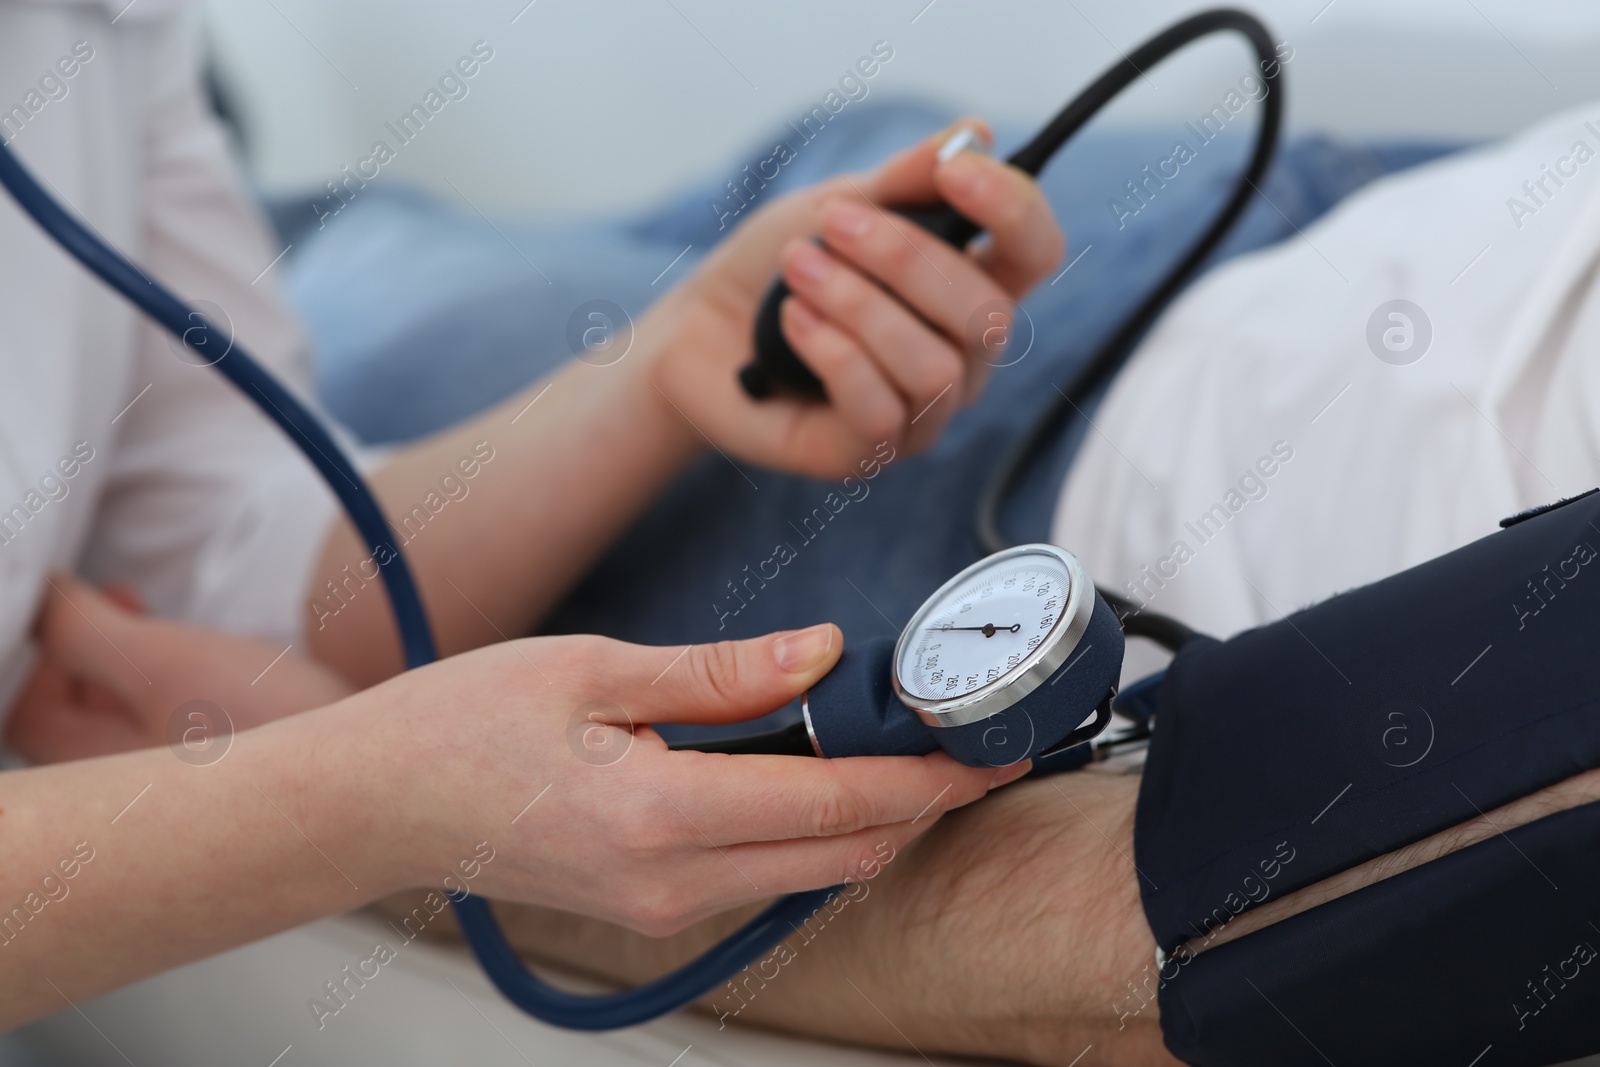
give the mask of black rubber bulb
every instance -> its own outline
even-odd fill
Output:
[[[1265,94],[1261,133],[1247,170],[1221,214],[1124,324],[1136,336],[1194,273],[1227,233],[1258,189],[1273,155],[1282,114],[1281,65],[1271,33],[1257,18],[1241,10],[1224,8],[1200,12],[1172,26],[1124,56],[1070,102],[1029,142],[1011,154],[1005,162],[1035,177],[1077,131],[1148,68],[1198,38],[1221,31],[1241,33],[1250,43],[1269,91]],[[765,294],[754,323],[754,360],[741,369],[738,376],[747,394],[758,400],[783,393],[818,400],[826,399],[824,387],[790,348],[780,328],[780,306],[791,290],[779,278]],[[945,204],[902,210],[901,214],[957,248],[964,248],[981,230]],[[1113,371],[1130,347],[1119,335],[1097,355],[1086,380],[1101,381],[1108,369]]]
[[[795,353],[782,332],[780,321],[781,303],[792,292],[780,276],[767,291],[756,314],[754,330],[754,358],[739,371],[739,381],[748,395],[759,400],[782,394],[817,400],[825,399],[826,393],[822,383]],[[895,212],[957,248],[964,248],[981,230],[946,204]]]

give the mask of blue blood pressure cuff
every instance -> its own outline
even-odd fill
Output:
[[[1196,637],[1178,653],[1166,674],[1137,810],[1135,844],[1145,911],[1159,947],[1157,994],[1166,1046],[1184,1062],[1211,1067],[1456,1064],[1502,1067],[1553,1063],[1600,1051],[1600,804],[1585,805],[1517,827],[1231,941],[1204,947],[1212,931],[1234,916],[1600,765],[1600,495],[1588,495],[1506,521],[1504,529],[1442,557],[1222,642]]]

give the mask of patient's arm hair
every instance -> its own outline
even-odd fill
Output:
[[[814,1037],[912,1052],[998,1056],[1046,1067],[1175,1064],[1160,1040],[1154,941],[1144,918],[1131,846],[1138,774],[1095,770],[1019,782],[953,814],[890,860],[838,914],[787,941],[784,952],[708,997],[700,1006],[728,1024],[748,1023]],[[656,977],[695,956],[750,917],[755,908],[716,917],[669,938],[651,939],[605,924],[539,908],[501,905],[496,909],[514,944],[531,958],[629,985]],[[1600,799],[1600,770],[1575,777],[1245,913],[1190,948],[1199,952],[1538,818]],[[411,904],[392,897],[381,907],[408,911]]]

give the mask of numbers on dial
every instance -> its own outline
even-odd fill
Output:
[[[971,580],[925,604],[911,623],[896,669],[902,689],[913,697],[940,700],[964,697],[986,686],[1002,684],[1008,676],[1022,668],[1059,625],[1072,579],[1063,562],[1043,552],[1009,558],[971,576]]]

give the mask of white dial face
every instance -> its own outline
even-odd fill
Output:
[[[912,622],[915,631],[906,633],[896,668],[902,689],[911,696],[931,700],[961,698],[1018,670],[1034,651],[1050,640],[1066,606],[1071,578],[1065,565],[1052,555],[1035,552],[1000,560],[926,603]]]

